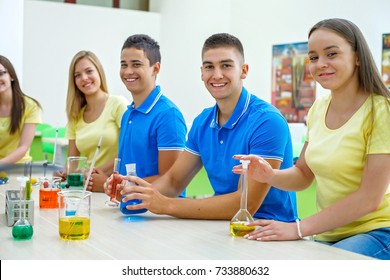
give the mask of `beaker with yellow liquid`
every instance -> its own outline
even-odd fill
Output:
[[[90,233],[90,221],[91,199],[91,191],[73,190],[65,190],[58,193],[59,225],[59,234],[61,239],[66,240],[83,240],[88,238]]]
[[[241,164],[242,164],[243,172],[241,176],[241,194],[240,209],[233,217],[230,222],[230,231],[233,236],[237,236],[241,237],[255,230],[256,226],[248,226],[248,224],[254,222],[252,215],[248,212],[247,207],[247,199],[248,185],[248,181],[246,173],[250,160],[240,160]]]

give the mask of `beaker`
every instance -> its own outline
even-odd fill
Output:
[[[84,173],[86,169],[86,165],[87,157],[73,156],[72,157],[68,157],[67,162],[67,183],[69,187],[83,188]]]
[[[109,197],[109,201],[106,201],[106,205],[112,207],[118,207],[120,203],[121,197],[120,191],[118,190],[117,189],[117,184],[121,183],[120,182],[120,173],[119,175],[120,163],[121,159],[119,158],[115,158],[114,163],[114,167],[112,176],[111,187],[111,192]]]
[[[61,239],[66,240],[83,240],[88,238],[90,233],[90,221],[91,199],[91,191],[75,190],[66,190],[58,193],[59,215],[59,234]]]
[[[248,181],[246,172],[250,161],[248,160],[239,160],[242,164],[243,170],[241,177],[241,192],[240,209],[233,217],[230,222],[230,231],[233,236],[244,236],[249,233],[255,230],[255,226],[248,226],[248,224],[254,222],[252,215],[248,212],[247,207],[247,203]]]
[[[58,206],[58,197],[57,193],[60,191],[61,182],[61,178],[59,177],[53,177],[50,179],[46,177],[43,177],[39,178],[39,184],[40,188],[39,193],[39,204],[40,208],[45,208],[50,209],[57,208]]]

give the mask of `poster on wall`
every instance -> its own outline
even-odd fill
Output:
[[[306,123],[307,112],[315,100],[316,92],[316,84],[311,75],[308,68],[309,61],[307,53],[308,53],[308,46],[307,42],[302,42],[298,43],[273,45],[272,52],[272,93],[271,100],[272,104],[278,108],[285,117],[288,122],[293,123]]]
[[[383,42],[382,61],[382,77],[384,82],[389,89],[390,89],[390,33],[388,34],[383,34]]]

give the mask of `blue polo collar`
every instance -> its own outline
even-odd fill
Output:
[[[142,113],[147,114],[151,111],[162,95],[162,93],[160,87],[161,86],[156,86],[145,100],[139,107],[135,108],[134,107],[134,101],[130,104],[130,108],[133,110],[136,110]]]
[[[242,91],[240,95],[240,97],[234,110],[228,121],[223,125],[223,127],[229,129],[233,129],[234,127],[243,115],[244,115],[248,108],[251,96],[251,94],[243,87],[242,86]],[[216,104],[213,109],[212,113],[214,117],[210,125],[211,128],[217,128],[219,127],[218,122],[218,105]]]

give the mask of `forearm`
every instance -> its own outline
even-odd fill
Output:
[[[98,167],[97,168],[101,170],[103,172],[108,176],[109,176],[113,173],[114,161],[115,160],[110,160],[110,161],[105,163]]]
[[[357,191],[340,200],[331,206],[321,211],[320,212],[301,221],[301,228],[303,236],[309,236],[314,235],[334,229],[349,224],[363,216],[373,211],[377,207],[369,202],[369,197]],[[363,204],[362,201],[368,202]]]
[[[384,154],[380,155],[376,154],[374,155],[369,155],[367,158],[360,185],[358,189],[339,200],[329,207],[323,210],[317,214],[304,220],[302,225],[303,229],[303,234],[308,235],[316,234],[343,226],[349,224],[366,215],[376,210],[382,204],[390,182],[390,174],[388,171],[390,168],[390,155]]]
[[[294,166],[287,169],[279,170],[280,166],[280,161],[262,158],[255,155],[235,155],[234,158],[240,160],[251,160],[246,174],[251,178],[261,183],[264,183],[286,191],[297,191],[302,190],[310,186],[314,179],[314,175],[306,163],[303,156],[298,161]],[[242,165],[233,166],[233,172],[237,174],[242,174],[243,172]]]
[[[12,164],[17,162],[24,157],[28,149],[28,147],[24,146],[20,146],[8,155],[0,160],[0,163],[3,164]]]
[[[173,198],[168,198],[164,210],[165,214],[173,216],[178,218],[197,219],[222,220],[230,220],[236,214],[239,209],[239,197],[231,195],[224,195],[222,196],[217,196],[209,198],[201,199]]]
[[[179,186],[169,177],[161,175],[154,175],[156,176],[152,176],[144,178],[143,179],[148,182],[153,182],[152,184],[154,188],[156,188],[159,192],[165,196],[173,198],[178,196],[184,191],[185,187],[181,187]]]
[[[300,191],[305,189],[311,185],[314,179],[314,176],[305,176],[304,174],[298,167],[294,166],[294,167],[287,169],[282,170],[274,169],[274,176],[270,179],[269,184],[278,188],[279,189],[287,191]]]

